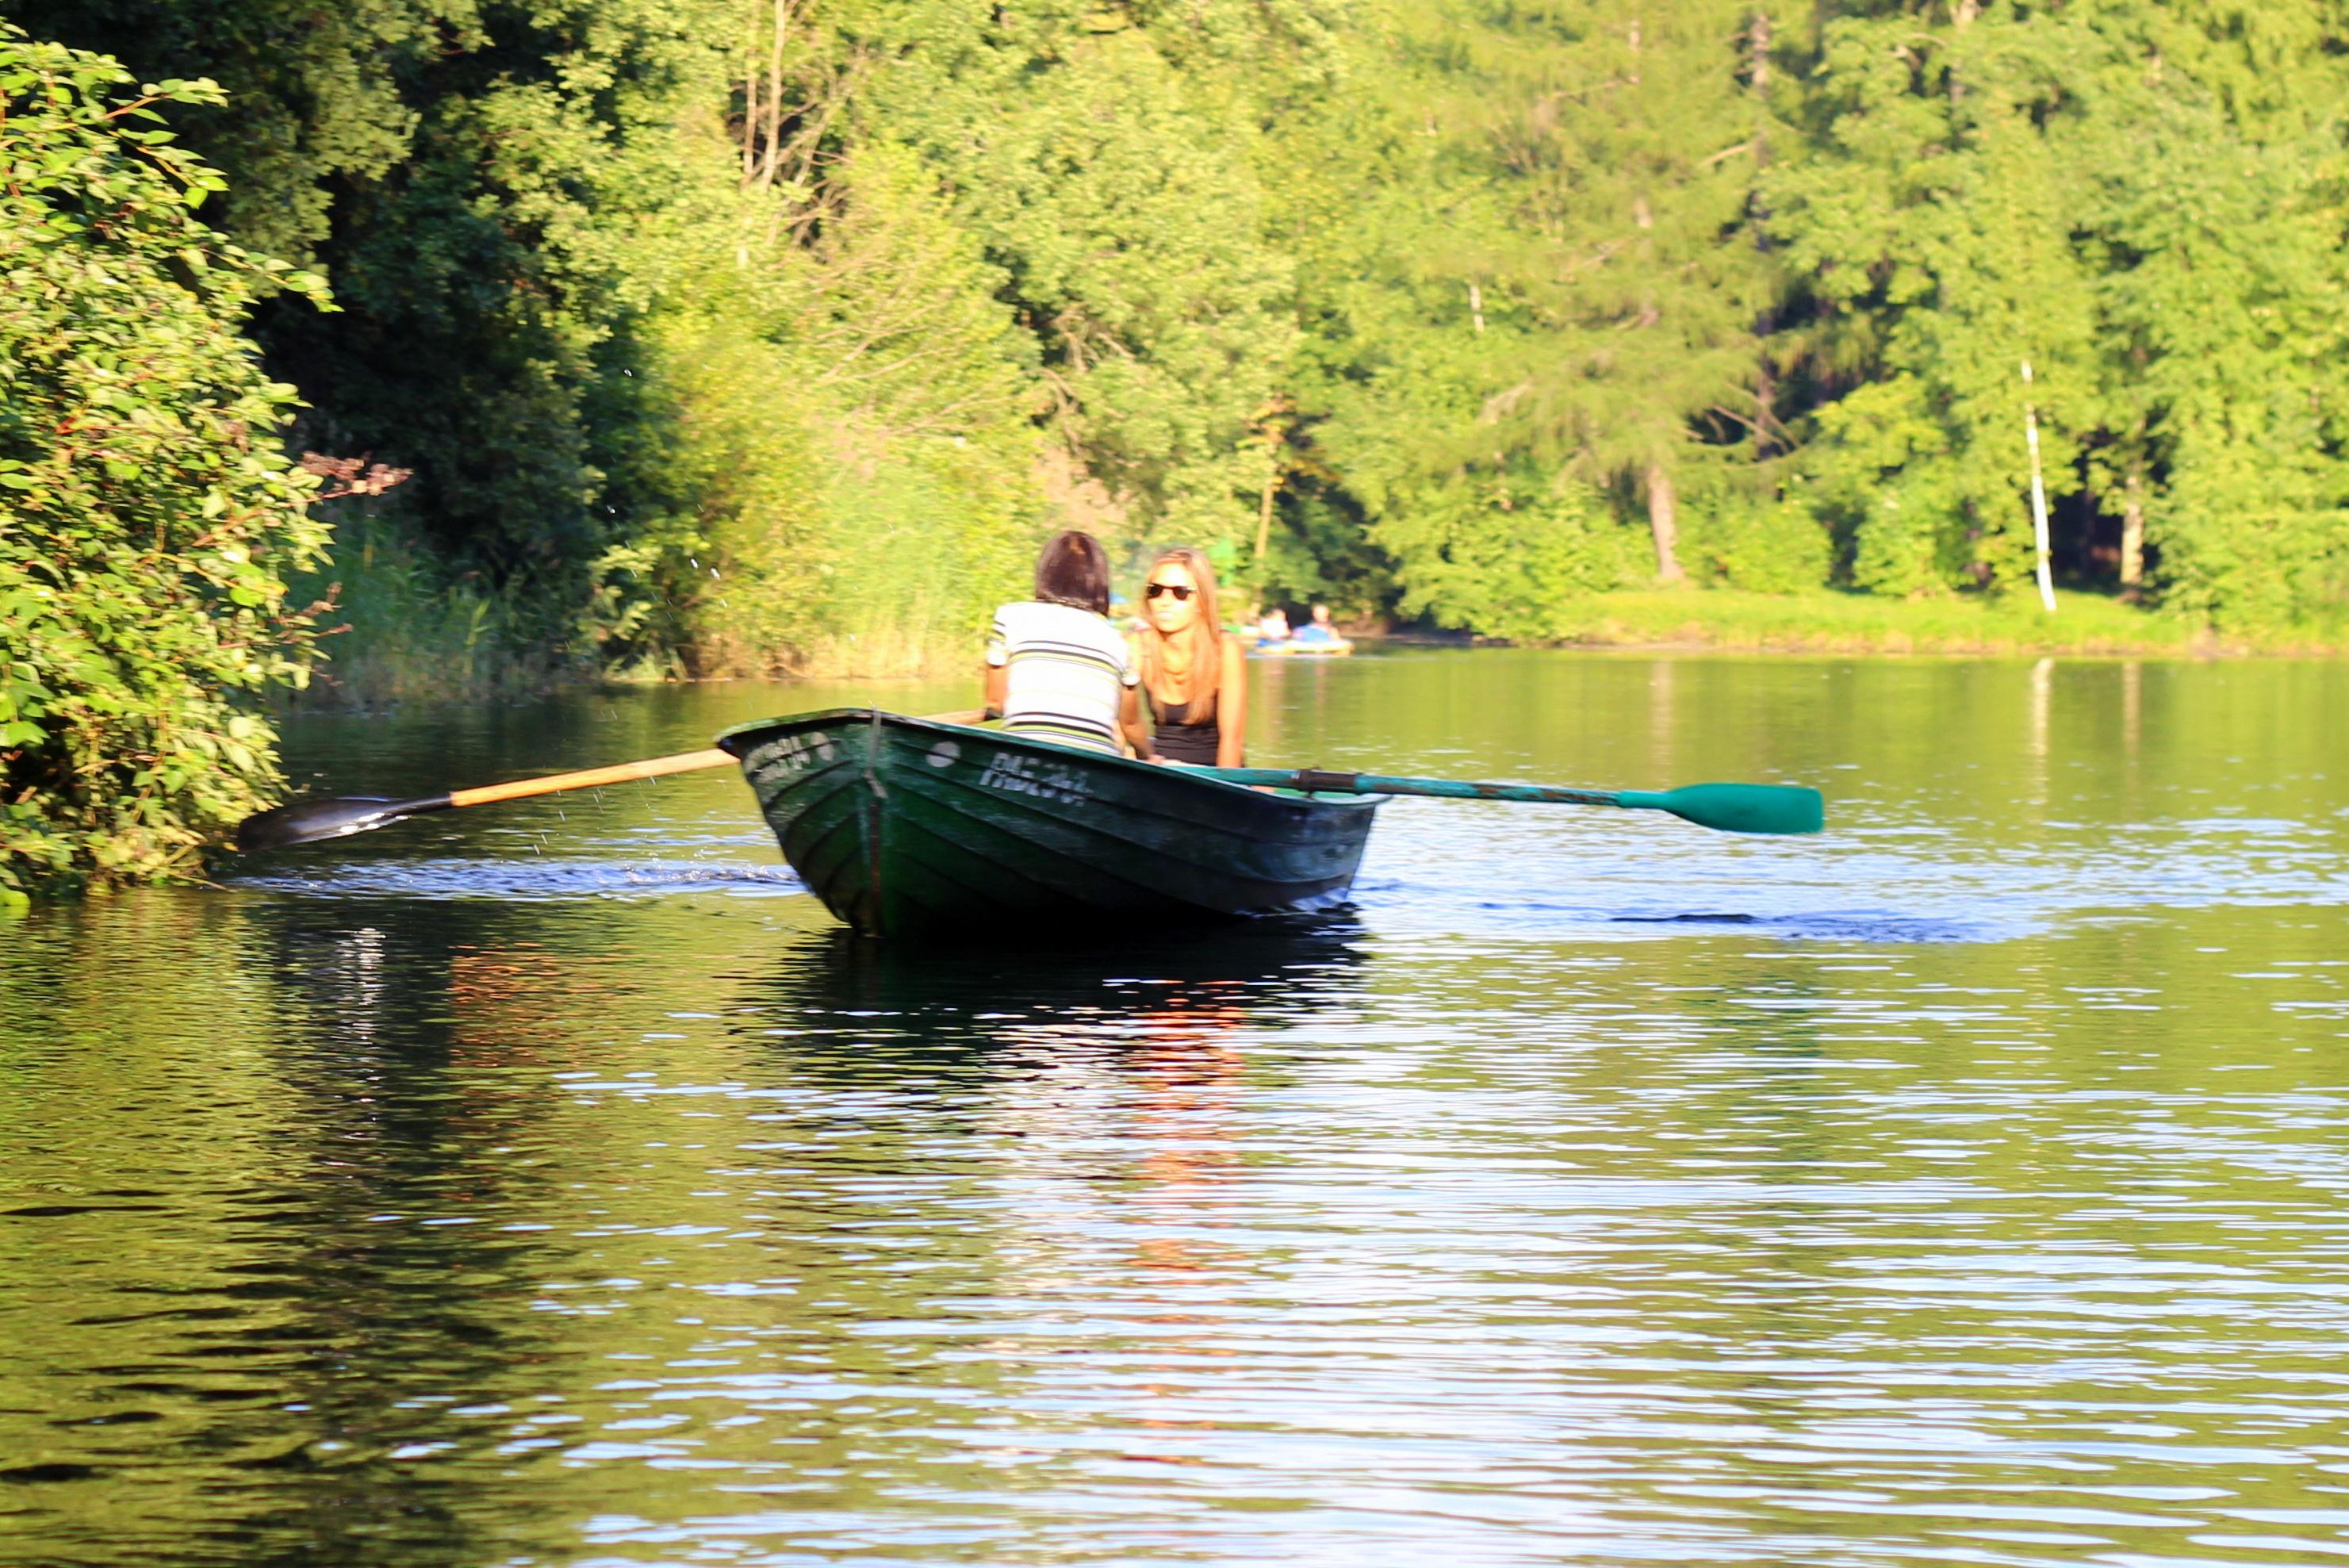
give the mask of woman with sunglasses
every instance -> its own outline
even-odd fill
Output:
[[[1134,634],[1134,649],[1143,688],[1156,716],[1151,744],[1161,758],[1176,763],[1230,767],[1244,765],[1246,701],[1245,655],[1237,640],[1224,632],[1218,618],[1213,571],[1204,553],[1188,547],[1164,551],[1153,564],[1144,590],[1144,627]]]
[[[1129,747],[1144,759],[1150,756],[1149,739],[1137,700],[1138,677],[1128,645],[1108,620],[1110,575],[1104,549],[1093,536],[1081,530],[1066,530],[1046,544],[1036,566],[1033,599],[1002,606],[997,612],[986,646],[985,700],[988,713],[1003,717],[1005,732],[1053,742],[1119,754]]]

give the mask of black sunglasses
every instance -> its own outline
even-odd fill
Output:
[[[1197,590],[1194,587],[1151,581],[1146,587],[1144,597],[1154,599],[1164,594],[1170,594],[1179,602],[1187,602]]]

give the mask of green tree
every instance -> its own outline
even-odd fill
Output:
[[[1353,79],[1379,83],[1376,107],[1340,106],[1332,120],[1354,212],[1315,221],[1305,244],[1317,436],[1369,509],[1375,535],[1397,558],[1403,611],[1493,630],[1486,605],[1540,603],[1562,581],[1588,589],[1641,576],[1680,581],[1682,495],[1736,491],[1777,431],[1765,338],[1782,274],[1756,223],[1756,171],[1776,135],[1768,97],[1770,33],[1751,8],[1694,0],[1662,5],[1583,0],[1506,7],[1454,0],[1442,6],[1379,9]],[[1606,528],[1623,511],[1645,521],[1652,569],[1641,572]],[[1554,544],[1574,566],[1564,578],[1544,565]],[[1541,618],[1524,611],[1506,617],[1520,636]],[[1484,529],[1517,545],[1499,549],[1474,537]]]
[[[602,565],[620,612],[608,618],[615,641],[642,659],[673,651],[691,670],[774,672],[821,649],[830,663],[889,673],[916,665],[936,641],[976,638],[985,614],[1024,578],[1042,515],[1029,492],[1038,445],[1033,345],[994,296],[1003,281],[909,152],[885,145],[857,149],[831,164],[820,184],[799,179],[718,194],[706,212],[667,224],[667,259],[647,272],[657,297],[638,330],[647,419],[613,462],[611,494],[632,525]],[[794,219],[823,210],[805,243],[791,238]]]
[[[148,75],[202,74],[221,85],[224,98],[181,104],[174,119],[184,144],[223,176],[210,221],[236,242],[302,265],[316,265],[316,251],[330,235],[336,188],[378,183],[409,158],[419,119],[406,91],[434,56],[479,43],[480,16],[467,0],[353,0],[326,7],[294,0],[13,0],[10,16],[31,34],[113,56]]]
[[[212,83],[165,81],[142,89],[111,60],[0,30],[0,897],[47,881],[109,881],[191,869],[202,845],[261,804],[277,782],[271,726],[250,701],[273,684],[301,684],[311,660],[312,616],[288,604],[283,575],[321,553],[327,530],[308,513],[319,482],[288,461],[278,441],[296,406],[292,389],[267,378],[239,327],[258,289],[291,290],[325,305],[317,280],[230,244],[196,214],[223,182],[162,128],[158,104],[218,102]]]
[[[328,335],[295,303],[269,307],[258,327],[274,366],[305,389],[317,439],[413,464],[419,478],[378,525],[420,539],[443,576],[489,584],[507,636],[551,658],[782,669],[910,602],[944,602],[977,549],[993,585],[1053,509],[1126,533],[1232,545],[1245,535],[1271,465],[1254,421],[1287,376],[1298,338],[1288,258],[1264,236],[1266,127],[1314,82],[1327,51],[1325,6],[1307,0],[1103,7],[1069,3],[1002,10],[968,0],[488,0],[434,19],[419,49],[407,11],[366,7],[308,41],[299,62],[265,59],[269,18],[185,0],[109,0],[95,13],[58,8],[49,25],[127,51],[141,69],[212,69],[266,101],[264,113],[208,127],[226,163],[327,200],[301,228],[348,312]],[[944,564],[916,591],[901,569],[925,549]],[[905,521],[929,513],[968,520],[945,532]],[[921,618],[942,635],[960,617],[941,607]]]
[[[1894,594],[2014,583],[2031,569],[2019,362],[2037,371],[2050,493],[2071,507],[2070,556],[2091,572],[2099,517],[2117,523],[2113,579],[2129,592],[2158,587],[2174,607],[2226,626],[2287,624],[2344,601],[2344,550],[2339,266],[2344,207],[2339,9],[2103,0],[2054,11],[2007,4],[1868,5],[1828,23],[1813,91],[1819,132],[1810,156],[1771,177],[1776,231],[1840,342],[1842,394],[1817,410],[1808,493],[1845,535],[1855,585]]]
[[[1290,259],[1266,234],[1272,216],[1260,173],[1266,128],[1282,88],[1322,69],[1326,6],[1308,1],[1102,7],[1072,3],[1007,8],[962,0],[912,8],[897,23],[914,33],[898,67],[875,78],[864,124],[920,151],[1007,282],[1005,296],[1038,343],[1050,431],[1078,482],[1098,482],[1130,533],[1222,546],[1226,560],[1250,534],[1271,462],[1257,416],[1284,388],[1298,344]]]
[[[1521,316],[1526,327],[1495,361],[1506,380],[1487,407],[1491,421],[1546,460],[1573,464],[1598,483],[1627,482],[1644,503],[1660,580],[1680,581],[1679,503],[1692,470],[1720,457],[1772,418],[1759,398],[1763,323],[1779,291],[1776,265],[1752,229],[1755,177],[1769,131],[1754,78],[1767,67],[1754,11],[1742,1],[1561,0],[1498,13],[1506,29],[1485,24],[1478,102],[1509,219],[1506,242],[1491,254],[1490,310]]]
[[[2345,331],[2339,263],[2349,196],[2341,93],[2349,81],[2339,62],[2349,13],[2336,5],[2255,7],[2197,3],[2109,6],[2100,25],[2110,41],[2093,131],[2081,149],[2095,173],[2088,203],[2102,342],[2100,437],[2085,472],[2100,510],[2120,523],[2116,575],[2124,592],[2160,591],[2172,607],[2223,626],[2286,626],[2349,603],[2349,445],[2344,439]]]
[[[205,211],[229,240],[316,262],[346,310],[328,326],[311,298],[255,274],[246,307],[270,371],[301,389],[303,441],[415,467],[418,481],[369,511],[316,579],[352,583],[357,634],[428,648],[451,615],[545,672],[897,669],[960,647],[1045,528],[1086,524],[1131,550],[1174,539],[1210,546],[1245,590],[1314,595],[1513,638],[1553,634],[1576,594],[1681,577],[1775,591],[1837,579],[1884,595],[2003,588],[2032,568],[2019,364],[2033,361],[2063,568],[2225,627],[2292,626],[2349,603],[2349,433],[2340,427],[2349,2],[2256,7],[2239,0],[1839,0],[1794,14],[1754,0],[366,0],[317,16],[280,0],[25,0],[16,13],[66,43],[116,51],[143,78],[215,76],[232,100],[190,106],[188,131],[226,179]]]
[[[718,5],[685,0],[558,0],[554,5],[368,0],[329,15],[266,0],[102,0],[88,7],[32,1],[38,26],[74,45],[114,51],[142,76],[203,74],[224,82],[230,102],[201,119],[202,143],[230,178],[219,222],[242,244],[296,246],[330,277],[345,311],[329,332],[298,295],[259,301],[253,324],[273,370],[303,389],[307,439],[413,466],[417,478],[389,510],[398,529],[422,539],[443,583],[467,576],[490,586],[512,636],[555,663],[580,662],[592,651],[594,565],[626,527],[602,492],[611,447],[652,415],[635,405],[631,329],[647,299],[628,251],[642,227],[695,185],[693,139],[679,130],[696,114],[715,126],[726,109]]]

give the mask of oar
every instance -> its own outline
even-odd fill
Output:
[[[1316,770],[1198,769],[1227,783],[1318,793],[1394,794],[1592,805],[1661,810],[1704,827],[1750,834],[1813,834],[1822,830],[1825,806],[1820,792],[1807,787],[1731,783],[1701,784],[1663,792],[1586,790],[1544,785],[1412,778]]]
[[[736,764],[739,759],[724,750],[715,748],[535,778],[466,789],[402,802],[373,797],[336,796],[292,803],[245,818],[234,830],[234,845],[239,851],[251,852],[316,842],[367,832],[399,819],[431,813]],[[981,709],[928,716],[929,722],[977,724],[986,716]]]

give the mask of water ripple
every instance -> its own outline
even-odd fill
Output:
[[[583,860],[532,855],[493,859],[398,860],[378,859],[341,864],[328,862],[292,872],[227,878],[228,887],[310,897],[531,902],[593,898],[644,898],[710,892],[752,897],[803,893],[806,886],[789,867],[723,861]]]
[[[2326,1563],[2349,1554],[2349,889],[2333,778],[2349,777],[2349,666],[2136,668],[1476,655],[1266,672],[1259,708],[1280,754],[1483,776],[1648,779],[1806,775],[1841,784],[1821,839],[1738,840],[1640,815],[1398,801],[1385,809],[1353,911],[1189,938],[1141,929],[960,951],[903,951],[844,934],[776,863],[734,780],[705,775],[492,817],[465,812],[262,865],[232,888],[140,891],[0,927],[0,1563],[724,1564],[1620,1563],[2156,1568]],[[493,728],[569,736],[578,755],[451,759],[450,730],[421,725],[407,763],[421,780],[678,750],[792,694],[716,686],[605,700]],[[376,778],[391,742],[366,725],[342,776]]]

